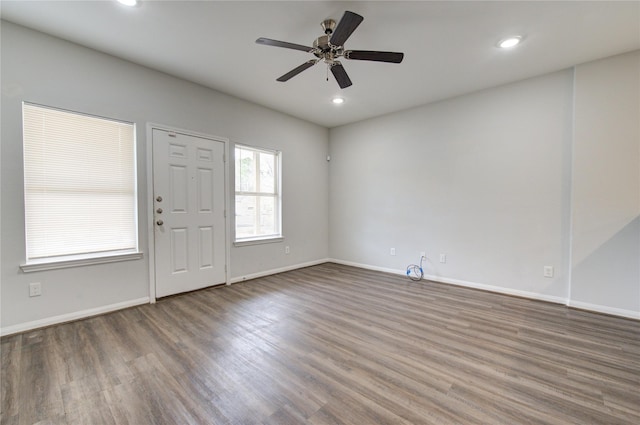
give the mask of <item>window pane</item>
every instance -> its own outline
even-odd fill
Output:
[[[275,155],[266,153],[260,153],[260,185],[259,192],[264,193],[274,194],[276,185],[275,184]]]
[[[235,209],[236,219],[236,238],[243,238],[255,236],[257,233],[256,225],[257,209],[255,196],[242,196],[236,195]]]
[[[241,191],[241,185],[242,187],[241,178],[241,169],[240,165],[241,161],[240,160],[241,152],[240,148],[236,147],[234,153],[234,159],[235,163],[234,167],[235,175],[235,191]]]
[[[258,200],[260,209],[259,224],[259,235],[270,235],[278,233],[276,228],[275,205],[274,206],[275,200],[273,197],[260,196]]]
[[[251,150],[241,149],[236,149],[236,191],[251,192],[256,192],[256,155]]]

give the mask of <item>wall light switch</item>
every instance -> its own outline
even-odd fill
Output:
[[[543,276],[547,278],[552,278],[554,275],[554,270],[553,266],[544,266]]]
[[[396,249],[394,248],[390,248],[390,254],[391,256],[395,256],[396,254]]]
[[[442,263],[446,263],[446,254],[442,253],[441,252],[439,260],[441,264]]]

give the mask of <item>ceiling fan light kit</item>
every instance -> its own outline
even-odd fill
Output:
[[[341,89],[351,86],[352,82],[338,58],[344,58],[350,60],[358,60],[394,63],[402,63],[404,53],[394,52],[355,50],[345,50],[344,44],[351,35],[365,18],[353,12],[346,11],[338,24],[332,19],[326,19],[320,24],[325,34],[314,40],[312,47],[260,37],[255,42],[259,44],[303,51],[313,54],[316,58],[308,61],[276,79],[280,82],[285,82],[321,61],[326,63]]]

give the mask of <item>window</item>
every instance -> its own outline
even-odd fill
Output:
[[[281,207],[280,188],[280,152],[252,148],[236,145],[235,150],[235,232],[236,242],[281,238],[281,218],[280,211]]]
[[[133,124],[23,103],[23,138],[24,160],[25,215],[27,263],[37,263],[75,260],[137,252],[137,220],[135,154],[135,128]]]

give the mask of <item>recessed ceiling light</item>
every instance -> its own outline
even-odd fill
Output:
[[[339,97],[335,97],[337,98],[333,98],[332,101],[335,104],[342,104],[344,101],[344,99]]]
[[[502,40],[497,45],[501,48],[506,49],[514,47],[519,44],[522,40],[522,36],[515,36],[507,38],[506,38]]]
[[[120,3],[127,6],[136,6],[138,2],[138,0],[116,0]]]

